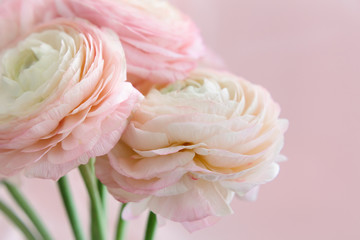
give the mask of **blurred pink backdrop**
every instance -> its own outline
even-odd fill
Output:
[[[275,0],[268,1],[250,0],[172,0],[199,25],[206,42],[216,53],[224,59],[231,71],[267,88],[282,107],[282,117],[290,119],[290,127],[286,135],[286,144],[283,152],[290,160],[281,164],[280,174],[276,180],[261,187],[258,201],[251,203],[235,200],[233,205],[236,214],[224,218],[215,226],[189,234],[179,224],[168,222],[157,231],[157,240],[169,240],[214,240],[288,240],[319,239],[336,240],[340,239],[353,240],[360,239],[360,160],[358,151],[360,140],[360,3],[356,0]],[[55,183],[50,181],[28,180],[22,185],[36,209],[40,212],[57,239],[71,239],[71,233],[63,210]],[[79,210],[86,226],[88,217],[84,187],[75,170],[71,175],[77,184],[72,188],[76,193]],[[138,220],[129,223],[128,240],[142,239],[146,215]],[[0,214],[0,239],[21,239],[21,235],[14,230]],[[109,196],[110,220],[109,229],[114,227],[118,206]],[[0,195],[6,197],[2,188]]]

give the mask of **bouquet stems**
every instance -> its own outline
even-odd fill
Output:
[[[36,240],[36,238],[33,234],[23,222],[5,203],[0,200],[0,210],[16,225],[22,232],[28,240]]]
[[[91,236],[93,240],[98,240],[101,236],[99,235],[98,226],[99,223],[97,221],[95,205],[91,204]],[[101,202],[103,210],[103,219],[105,227],[106,225],[106,216],[107,218],[106,209],[106,204],[107,190],[105,186],[98,180],[97,179],[97,184]]]
[[[95,159],[91,159],[88,164],[79,166],[79,170],[81,174],[88,192],[91,202],[91,239],[96,240],[106,240],[106,208],[107,188],[95,177],[94,166]],[[65,176],[60,178],[57,183],[73,233],[76,240],[84,240],[86,239],[78,216],[69,183],[68,178]],[[28,217],[39,232],[43,240],[51,240],[52,238],[45,226],[26,199],[20,191],[12,184],[4,180],[0,182],[4,184],[8,191],[19,206]],[[16,214],[4,203],[0,199],[0,209],[23,233],[28,240],[35,240],[39,239],[39,235],[34,235]],[[117,225],[115,240],[124,240],[125,236],[126,221],[122,218],[122,214],[126,205],[127,204],[122,204]],[[152,213],[150,214],[147,228],[146,239],[153,240],[156,226],[156,215]]]
[[[44,240],[51,240],[52,238],[50,234],[43,223],[23,195],[18,189],[17,187],[9,182],[5,181],[3,181],[4,186],[5,186],[12,197],[16,202],[18,205],[24,212],[32,222]]]
[[[97,219],[92,219],[96,222],[97,228],[98,228],[96,232],[98,237],[98,240],[106,240],[106,231],[103,207],[98,190],[97,180],[96,179],[94,175],[92,170],[92,166],[91,166],[93,161],[90,161],[89,164],[79,166],[79,169],[82,176],[90,197],[92,206],[93,208],[94,213],[93,217]]]
[[[98,179],[97,181],[98,189],[102,205],[104,212],[104,216],[106,219],[106,211],[107,201],[106,203],[107,197],[107,190],[106,186],[102,184]]]
[[[88,164],[91,171],[91,174],[95,180],[96,181],[98,193],[101,201],[103,216],[104,225],[106,226],[106,200],[107,194],[106,196],[107,191],[106,187],[97,179],[96,180],[95,172],[95,168],[94,166],[95,162],[95,158],[90,158]],[[91,223],[90,227],[91,237],[92,240],[96,240],[101,239],[101,234],[99,231],[99,224],[96,211],[96,207],[92,201],[91,204],[90,210],[91,214]]]
[[[118,219],[118,221],[116,229],[116,233],[115,240],[124,240],[125,234],[125,229],[127,224],[125,220],[122,218],[122,214],[126,205],[126,203],[125,203],[121,205],[120,211]]]
[[[146,231],[145,240],[154,240],[157,224],[157,218],[155,213],[151,212],[149,214],[147,225]]]
[[[85,236],[82,230],[81,226],[72,197],[68,181],[66,176],[63,176],[58,182],[58,184],[63,201],[69,218],[74,235],[76,240],[85,240]]]

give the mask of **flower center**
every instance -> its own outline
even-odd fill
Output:
[[[4,62],[7,64],[6,69],[7,71],[3,74],[2,78],[7,78],[15,82],[21,90],[21,92],[34,91],[40,87],[48,78],[47,74],[47,70],[51,68],[51,64],[59,57],[59,52],[51,46],[47,44],[38,41],[34,41],[30,46],[21,47],[9,50],[4,57]]]
[[[52,94],[61,79],[61,76],[74,55],[76,51],[76,44],[72,36],[60,30],[46,30],[42,32],[32,34],[18,43],[16,46],[5,51],[0,57],[0,121],[6,121],[6,119],[23,115],[27,112],[39,107],[40,104]]]

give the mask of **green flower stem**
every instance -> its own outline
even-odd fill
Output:
[[[89,163],[91,171],[93,172],[94,178],[96,180],[98,188],[99,195],[101,200],[105,215],[104,215],[106,219],[106,204],[107,194],[107,190],[106,186],[101,183],[100,180],[97,179],[95,175],[95,168],[94,166],[95,162],[95,158],[90,158]]]
[[[116,233],[115,240],[124,240],[125,238],[125,229],[127,225],[127,222],[122,218],[122,214],[126,205],[126,203],[123,203],[121,207],[118,219],[118,221],[116,229]]]
[[[76,240],[84,240],[86,239],[81,227],[81,225],[77,214],[75,205],[73,200],[72,197],[69,184],[66,176],[63,177],[58,180],[58,186],[64,203],[71,226]]]
[[[51,240],[52,238],[50,234],[43,223],[38,216],[34,210],[30,205],[23,195],[16,186],[7,181],[3,181],[3,183],[12,197],[17,203],[18,205],[25,213],[32,222],[39,232],[44,240]]]
[[[155,236],[156,229],[157,225],[157,218],[155,213],[151,212],[149,214],[147,225],[146,231],[145,240],[154,240]]]
[[[90,197],[92,206],[94,211],[94,216],[96,219],[98,235],[98,240],[105,240],[106,238],[106,230],[102,205],[98,190],[97,182],[92,170],[91,162],[88,164],[79,166],[79,169],[82,176]]]
[[[106,202],[107,198],[107,190],[106,186],[102,184],[98,179],[97,181],[98,189],[102,205],[102,206],[104,210],[104,216],[106,219],[106,212],[107,200]]]
[[[96,209],[93,203],[91,202],[90,212],[91,212],[90,230],[91,234],[91,239],[94,240],[98,240],[101,236],[99,235],[99,231],[98,227],[99,225],[96,216]],[[95,175],[95,158],[90,158],[89,161],[88,165],[89,165],[93,176],[96,180]],[[100,196],[101,200],[103,200],[101,194],[103,192],[100,192],[100,185],[98,185],[98,189]],[[105,213],[105,209],[104,212],[104,219],[106,219]]]
[[[94,175],[95,179],[95,180],[97,183],[98,190],[100,199],[101,201],[103,213],[103,219],[105,227],[107,224],[107,190],[106,186],[101,183]]]
[[[95,204],[91,204],[91,235],[93,240],[98,240],[100,237],[98,229],[98,225],[96,215],[96,209],[94,205]],[[106,195],[107,191],[105,186],[98,180],[95,178],[97,182],[98,189],[102,205],[103,211],[103,220],[106,227]]]
[[[3,202],[0,199],[0,210],[16,225],[23,233],[28,240],[36,240],[36,238],[28,228],[18,216]]]
[[[99,194],[104,211],[104,218],[106,218],[106,201],[107,195],[106,197],[107,191],[106,186],[101,183],[100,180],[97,179],[95,175],[95,158],[90,158],[88,165],[89,165],[95,180],[96,180]]]
[[[90,208],[91,214],[91,223],[90,227],[91,237],[92,240],[98,240],[100,237],[98,229],[98,224],[99,226],[96,216],[96,212],[95,208],[93,204],[91,204],[91,210]]]

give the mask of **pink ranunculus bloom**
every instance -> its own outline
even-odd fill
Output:
[[[59,16],[56,9],[54,0],[4,0],[0,2],[0,31],[1,35],[0,40],[0,50],[11,44],[24,34],[25,34],[31,29],[40,23],[46,22]]]
[[[127,123],[127,119],[134,107],[143,96],[126,81],[126,66],[124,53],[117,35],[107,29],[101,29],[83,20],[56,19],[33,29],[28,34],[17,38],[19,40],[7,49],[2,49],[0,67],[0,174],[11,176],[23,170],[29,176],[33,177],[48,178],[56,180],[78,165],[86,163],[90,157],[107,154],[118,141]]]
[[[193,231],[216,222],[217,218],[232,213],[230,203],[235,195],[254,201],[258,186],[274,179],[279,171],[278,161],[285,158],[279,153],[283,146],[284,136],[288,123],[286,119],[279,119],[280,109],[265,89],[228,73],[205,69],[197,69],[186,80],[173,83],[164,88],[151,90],[134,114],[120,141],[104,160],[96,162],[96,175],[106,185],[113,196],[121,202],[131,202],[126,209],[125,217],[129,218],[147,209],[174,221],[181,222],[188,230]]]
[[[123,45],[126,56],[128,69],[128,80],[134,83],[136,87],[146,93],[149,84],[169,83],[179,79],[183,79],[188,73],[196,67],[197,61],[202,55],[204,49],[201,37],[198,30],[190,18],[186,16],[164,0],[56,0],[58,12],[64,17],[76,17],[86,19],[96,25],[109,28],[117,33]]]

